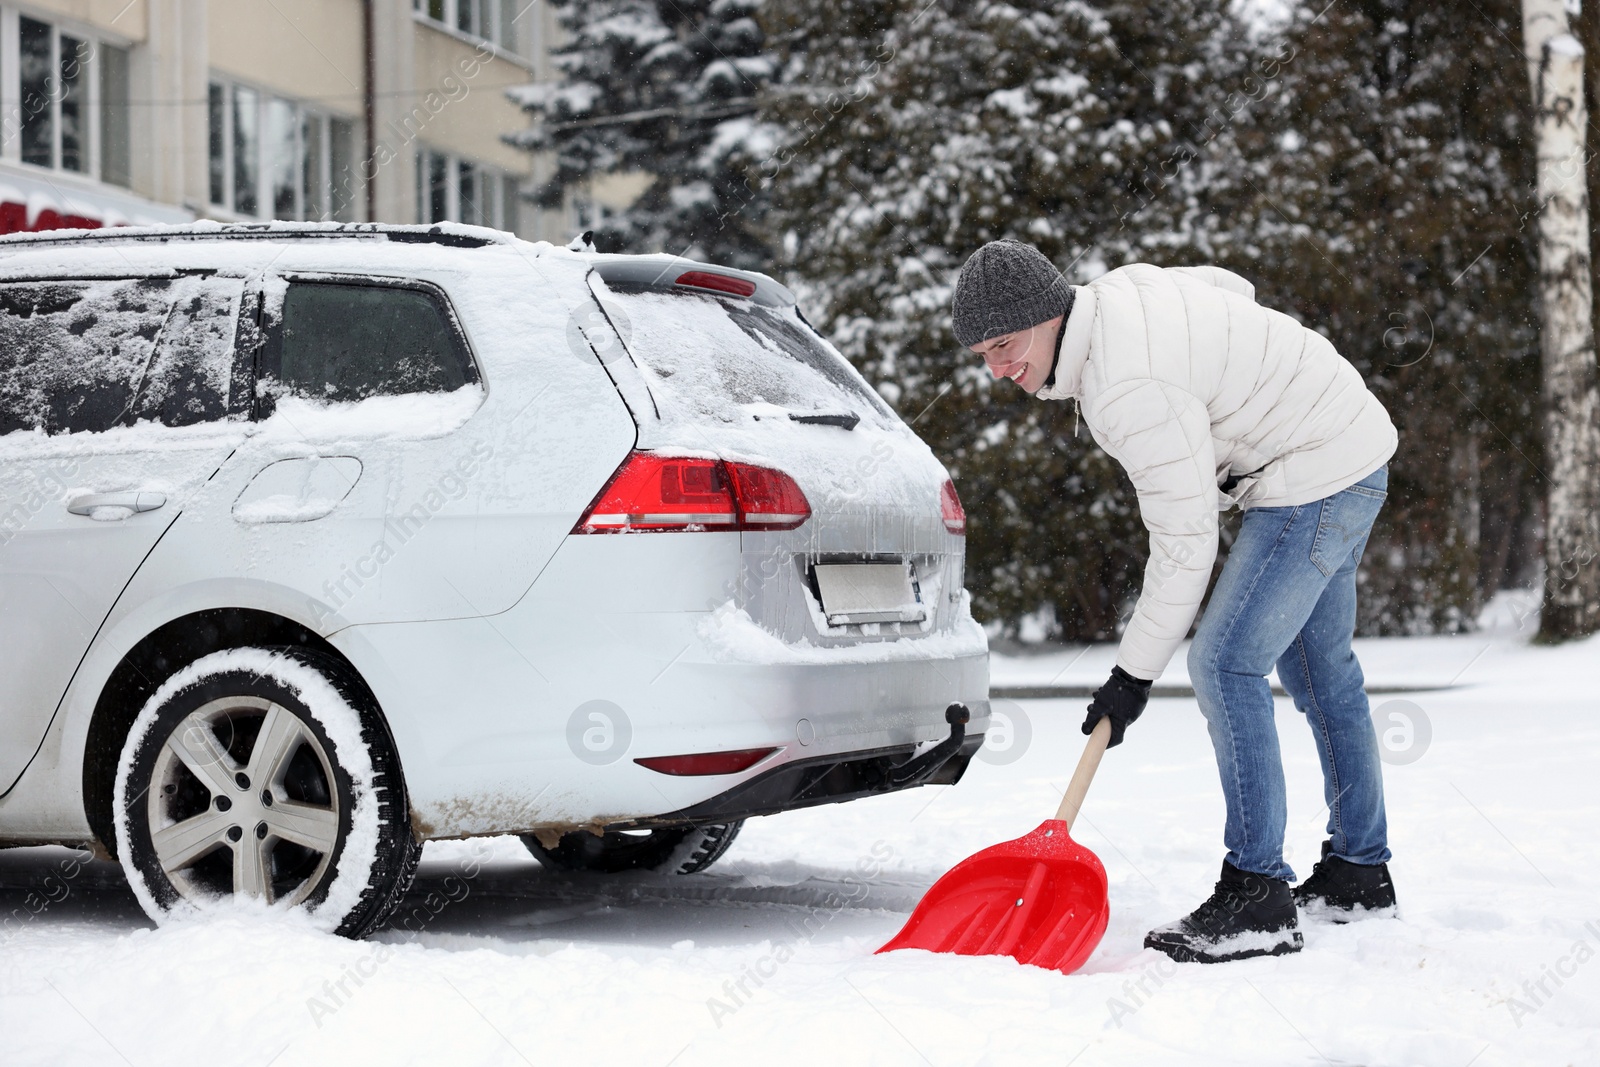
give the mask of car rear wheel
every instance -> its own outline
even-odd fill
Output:
[[[118,847],[131,885],[147,913],[159,923],[236,897],[307,910],[324,928],[355,938],[377,927],[398,902],[413,875],[421,849],[411,833],[398,758],[377,707],[347,667],[332,657],[301,649],[245,648],[208,655],[170,678],[140,711],[123,749],[114,798]]]
[[[547,847],[532,833],[521,838],[528,849],[545,867],[557,870],[614,873],[632,870],[642,870],[689,874],[704,870],[724,854],[742,826],[742,821],[691,827],[674,827],[643,830],[607,831],[600,836],[582,830],[566,833],[553,848]]]

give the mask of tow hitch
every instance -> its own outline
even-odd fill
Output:
[[[965,737],[965,726],[970,720],[970,711],[964,704],[958,702],[948,705],[945,714],[946,721],[950,726],[950,734],[934,747],[902,763],[888,768],[889,783],[897,787],[915,784],[931,776],[949,760],[961,747]]]

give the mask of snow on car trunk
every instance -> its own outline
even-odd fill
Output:
[[[809,503],[810,517],[793,529],[745,529],[740,538],[745,571],[730,584],[729,606],[784,640],[838,645],[948,631],[968,615],[960,593],[964,538],[946,527],[941,511],[941,489],[949,476],[925,443],[885,404],[852,366],[807,325],[792,305],[703,291],[622,284],[591,275],[593,289],[632,361],[614,360],[609,364],[640,423],[639,448],[664,455],[707,457],[779,471],[793,479]]]

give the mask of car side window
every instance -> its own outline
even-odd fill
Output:
[[[223,419],[229,414],[233,373],[237,322],[244,289],[243,279],[220,277],[185,277],[176,280],[172,290],[174,299],[133,404],[132,416],[134,420],[152,419],[169,426],[184,426]]]
[[[279,393],[330,401],[358,401],[372,396],[427,392],[449,392],[479,380],[471,356],[444,300],[431,290],[394,285],[291,280],[283,296],[279,332],[265,370]]]
[[[156,419],[168,425],[184,425],[225,416],[232,372],[234,332],[242,281],[206,276],[46,281],[0,283],[0,435],[20,430],[58,434],[102,431],[142,419]]]

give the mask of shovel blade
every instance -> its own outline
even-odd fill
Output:
[[[1072,840],[1065,821],[1047,820],[1026,836],[983,849],[951,869],[931,887],[904,926],[879,952],[908,948],[965,955],[1008,955],[1020,962],[1068,973],[1083,965],[1100,941],[1109,923],[1107,879],[1102,863],[1092,852]]]

